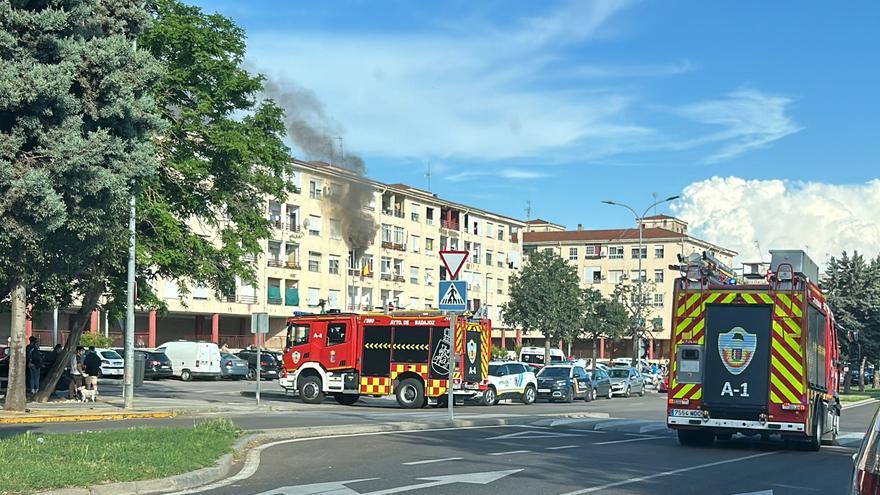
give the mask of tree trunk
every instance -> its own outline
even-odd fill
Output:
[[[13,288],[11,295],[11,343],[7,389],[5,400],[4,410],[22,412],[26,411],[26,355],[25,344],[26,294],[26,288],[20,283]]]
[[[545,335],[545,347],[544,366],[548,366],[552,363],[550,356],[551,340],[549,335]]]
[[[863,356],[860,362],[858,379],[859,389],[860,392],[864,392],[865,387],[864,378],[864,372],[866,360],[866,357]]]
[[[880,374],[878,374],[878,370],[876,365],[875,365],[873,374],[872,387],[873,389],[877,389],[880,385]]]
[[[61,376],[68,365],[71,353],[74,352],[79,343],[81,335],[89,321],[91,312],[95,309],[98,300],[104,289],[104,284],[100,283],[86,294],[83,298],[82,305],[69,326],[69,334],[61,353],[50,370],[42,380],[40,392],[34,397],[34,401],[40,403],[48,402],[54,391]]]

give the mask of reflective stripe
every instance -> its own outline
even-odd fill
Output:
[[[777,378],[776,374],[771,373],[770,378],[772,383],[790,402],[797,403],[799,402],[798,398]]]
[[[774,339],[772,342],[772,346],[775,351],[792,367],[793,371],[801,375],[803,374],[803,365],[793,358],[785,347],[779,341]]]
[[[694,384],[686,384],[682,386],[682,387],[674,396],[673,398],[681,398],[685,397],[690,390],[694,387]]]
[[[802,394],[802,386],[798,379],[795,378],[784,366],[778,359],[775,355],[771,355],[771,362],[774,367],[774,372],[783,376],[786,380],[786,381],[792,388],[795,393]]]
[[[756,300],[752,294],[746,293],[742,293],[741,296],[744,301],[749,304],[756,304]]]

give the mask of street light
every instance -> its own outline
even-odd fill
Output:
[[[643,293],[643,283],[644,279],[642,269],[642,261],[644,253],[643,240],[643,219],[651,209],[660,204],[673,201],[681,196],[675,195],[662,200],[657,201],[647,207],[641,216],[637,213],[635,209],[625,204],[613,201],[607,200],[602,201],[602,203],[614,206],[619,206],[627,209],[634,215],[638,230],[639,236],[638,277],[637,312],[639,318],[643,317],[642,316],[644,300]],[[633,365],[638,358],[638,348],[639,338],[633,338]]]

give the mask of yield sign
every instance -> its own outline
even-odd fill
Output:
[[[450,251],[440,251],[439,253],[441,260],[446,268],[450,280],[456,280],[459,272],[463,266],[469,254],[469,251]]]

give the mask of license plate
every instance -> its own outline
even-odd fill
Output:
[[[541,393],[549,393],[550,391],[550,389],[548,388],[544,388],[542,389],[538,389],[538,392]]]
[[[670,412],[672,417],[694,417],[701,418],[703,413],[700,410],[686,409],[672,409]]]

